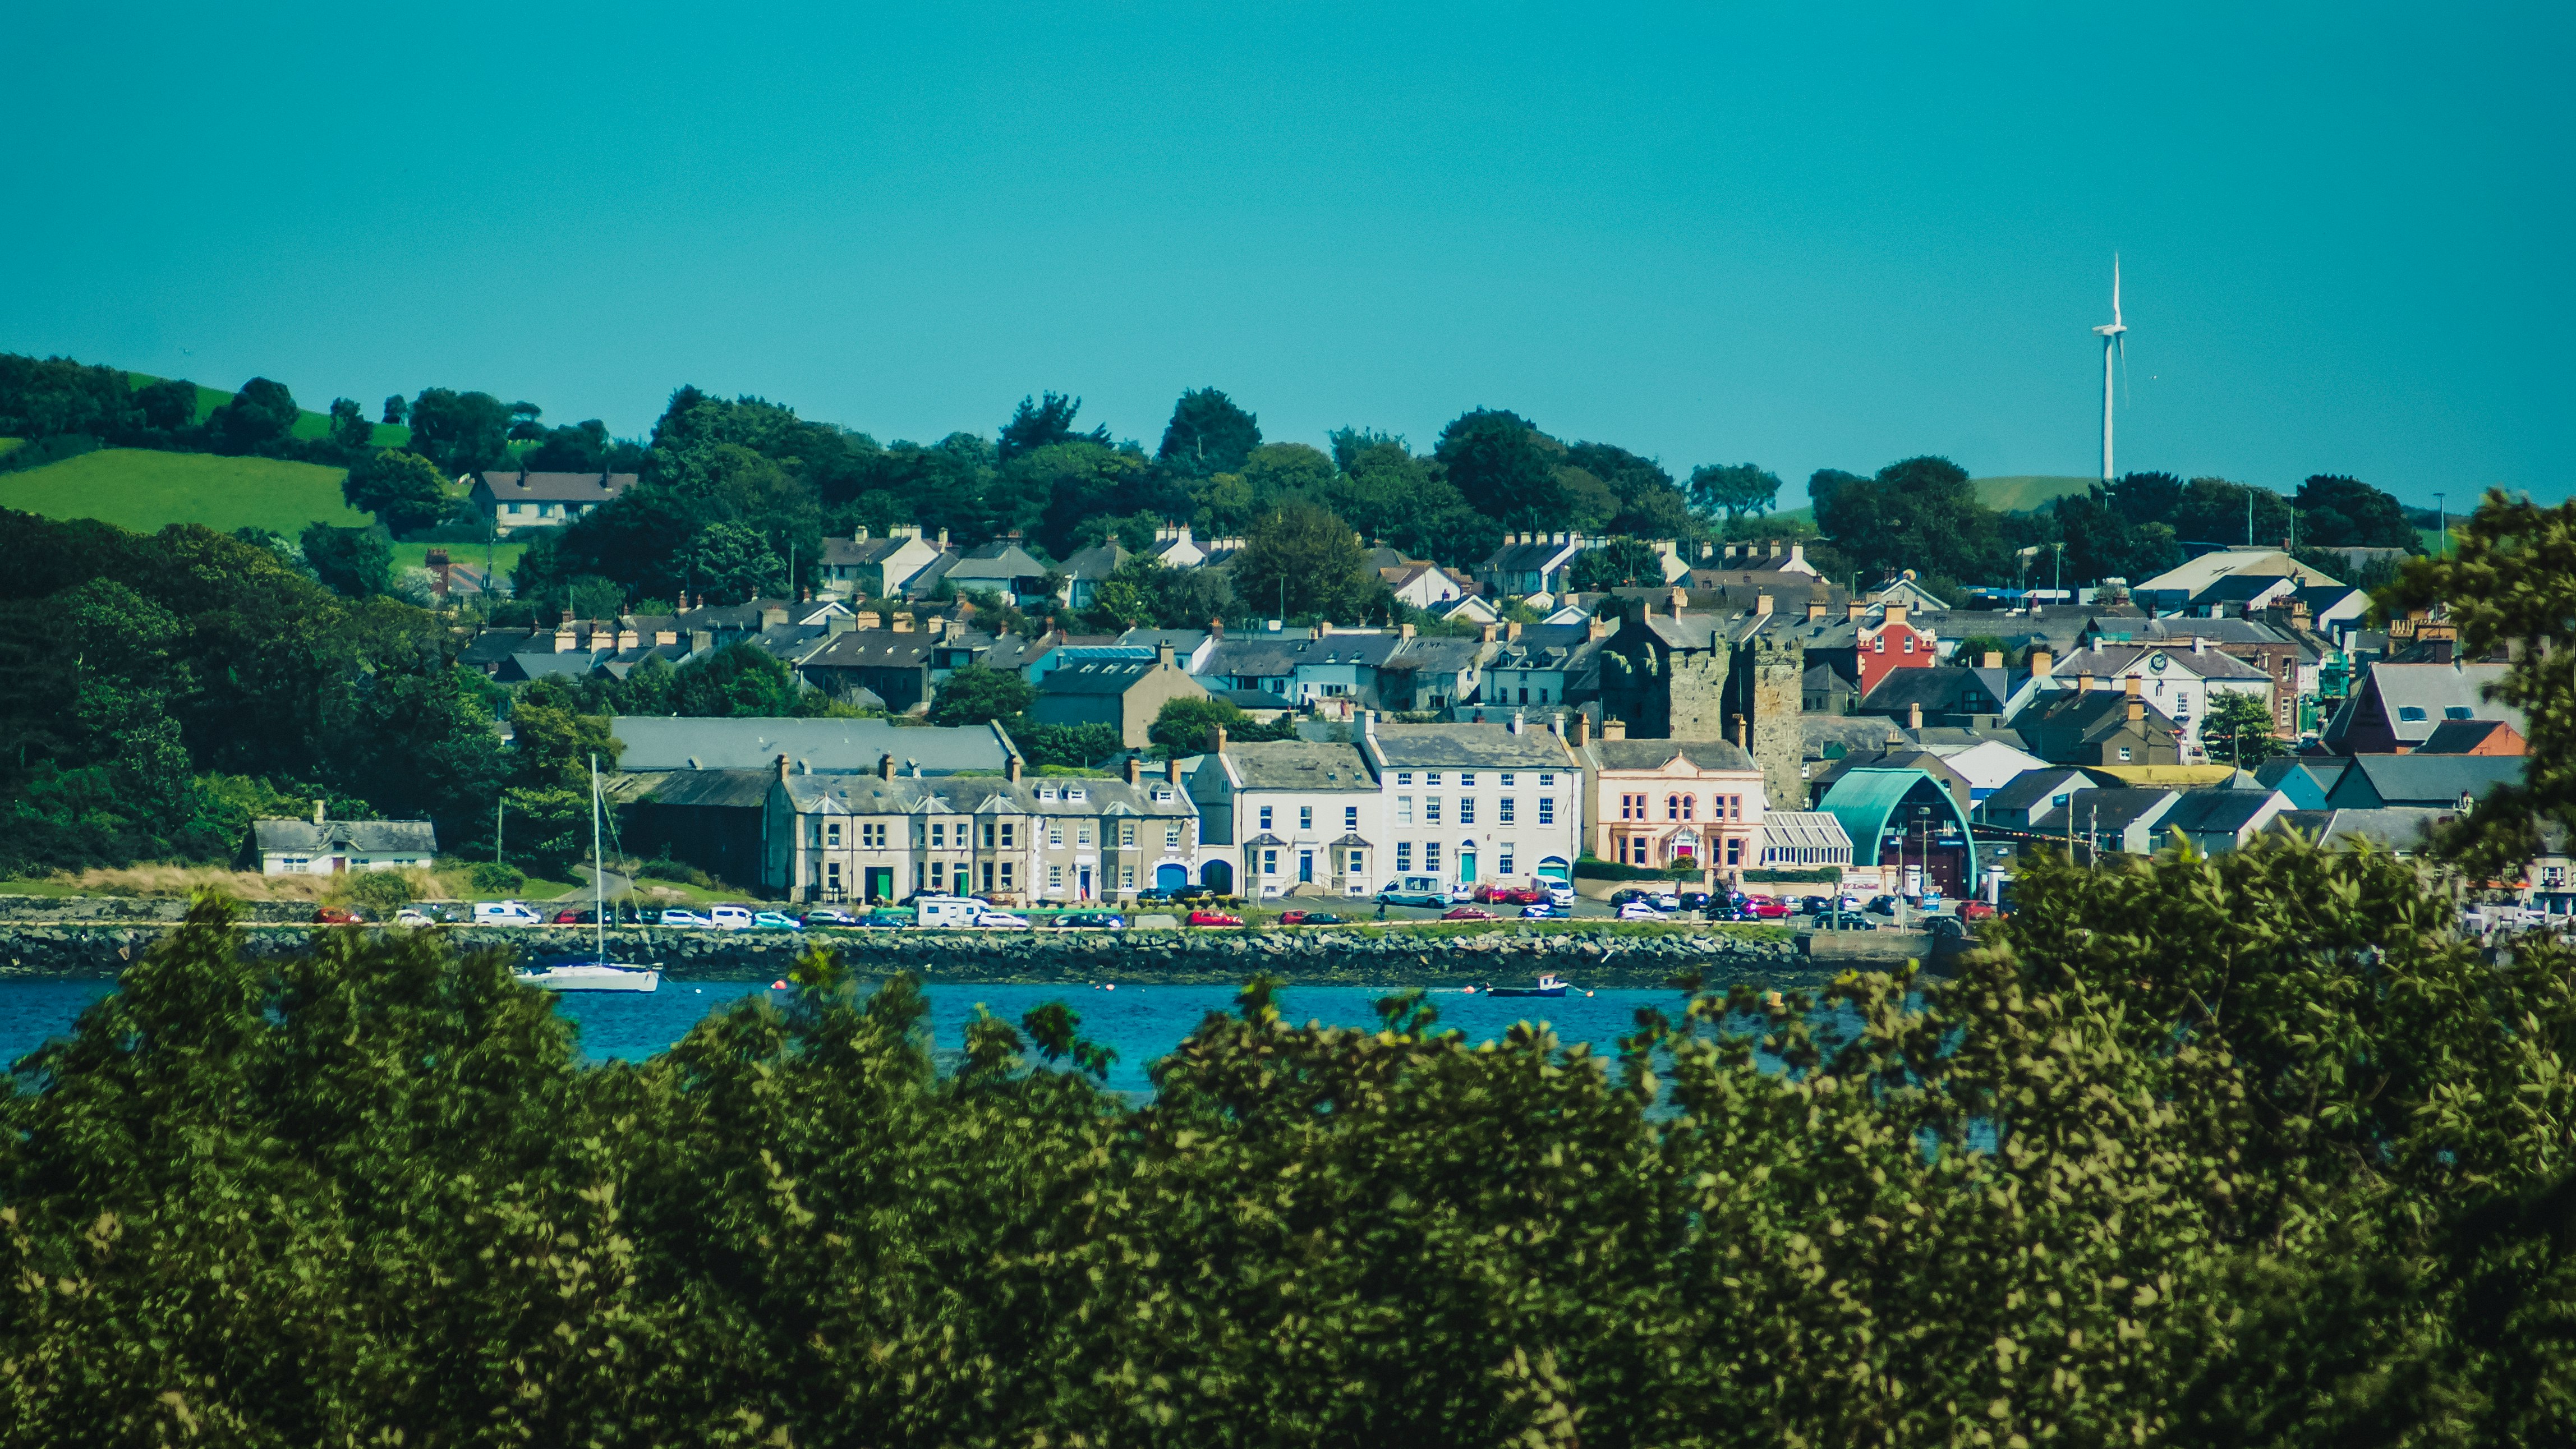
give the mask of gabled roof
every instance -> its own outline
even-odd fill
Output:
[[[2039,817],[2034,817],[2033,827],[2039,834],[2061,833],[2071,813],[2073,826],[2078,835],[2098,833],[2105,836],[2124,829],[2182,797],[2182,792],[2167,788],[2147,787],[2096,787]]]
[[[1044,575],[1049,568],[1017,544],[1006,540],[989,543],[967,551],[947,570],[946,577],[963,582],[984,579],[1006,580]]]
[[[1113,777],[1086,777],[1079,780],[1032,776],[1016,784],[998,776],[912,777],[904,774],[888,781],[871,774],[855,775],[791,775],[786,782],[788,797],[799,813],[866,815],[897,814],[960,815],[989,814],[1022,815],[1102,814],[1183,818],[1197,813],[1186,793],[1150,776],[1134,785]],[[1085,797],[1079,802],[1060,798],[1063,786],[1078,785]],[[1057,798],[1041,799],[1042,788]]]
[[[1104,580],[1112,576],[1132,555],[1113,539],[1075,552],[1065,563],[1062,571],[1070,578],[1092,581]]]
[[[436,855],[434,827],[428,820],[325,821],[320,824],[304,819],[262,819],[253,821],[253,838],[258,851],[308,855],[344,851],[360,854]]]
[[[1228,743],[1222,759],[1242,790],[1374,793],[1379,787],[1362,751],[1356,744],[1298,740]]]
[[[635,485],[639,475],[626,473],[513,472],[484,470],[477,476],[498,502],[577,502],[596,503],[613,499]]]
[[[1679,757],[1700,770],[1758,773],[1761,767],[1743,749],[1726,741],[1689,741],[1662,739],[1592,740],[1577,751],[1594,770],[1660,770]]]
[[[2468,720],[2444,719],[2414,752],[2420,755],[2447,754],[2468,754],[2491,744],[2507,749],[2514,754],[2525,753],[2525,743],[2511,725],[2501,720]]]
[[[1112,696],[1122,695],[1155,672],[1159,666],[1151,657],[1140,660],[1129,658],[1087,659],[1070,662],[1049,672],[1036,688],[1041,695],[1069,696],[1073,695]]]
[[[2025,813],[2060,793],[2098,788],[2079,768],[2052,766],[2040,769],[2026,770],[1992,792],[1980,804],[1986,811]]]
[[[1927,714],[2001,714],[2012,693],[2010,676],[2007,670],[1937,665],[1892,669],[1857,706],[1860,711],[1875,714],[1902,714],[1918,703]]]
[[[2028,738],[2036,728],[2043,731],[2053,726],[2077,730],[2076,738],[2083,744],[2094,744],[2127,728],[2126,706],[2134,701],[2143,705],[2142,723],[2150,734],[2178,735],[2173,721],[2149,702],[2135,701],[2122,689],[2097,689],[2089,690],[2061,690],[2042,693],[2016,717],[2016,727]]]
[[[1372,736],[1380,759],[1388,766],[1403,768],[1573,769],[1578,766],[1561,737],[1538,725],[1529,724],[1517,735],[1505,724],[1380,724]]]
[[[2257,789],[2187,790],[2158,823],[2162,827],[2178,828],[2187,834],[2211,834],[2243,830],[2274,804],[2280,792]]]
[[[2346,808],[2382,808],[2390,806],[2454,808],[2463,796],[2478,800],[2496,785],[2521,782],[2527,761],[2521,756],[2440,755],[2417,753],[2404,755],[2359,755],[2351,757],[2350,765],[2332,792],[2331,802]]]

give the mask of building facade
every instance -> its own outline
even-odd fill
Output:
[[[1384,725],[1364,714],[1358,744],[1367,757],[1384,798],[1386,852],[1381,869],[1388,876],[1429,876],[1461,886],[1497,883],[1569,882],[1582,839],[1584,768],[1565,738],[1516,714],[1507,723]]]
[[[1627,865],[1654,868],[1695,867],[1705,882],[1737,881],[1745,869],[1759,869],[1765,801],[1762,772],[1745,750],[1726,742],[1606,738],[1581,745],[1575,752],[1586,766],[1586,844],[1593,857]]]
[[[1357,744],[1297,740],[1234,744],[1221,736],[1189,779],[1208,859],[1199,883],[1258,899],[1291,894],[1370,895],[1384,883],[1379,868],[1383,830],[1383,797],[1367,753]]]

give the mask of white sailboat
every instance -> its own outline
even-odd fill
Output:
[[[513,974],[520,984],[556,991],[595,991],[650,992],[657,990],[661,972],[654,966],[612,962],[605,948],[605,927],[608,916],[604,895],[604,868],[601,846],[601,802],[595,754],[591,760],[591,787],[594,835],[593,854],[595,946],[594,960],[553,963],[537,969],[522,969]]]

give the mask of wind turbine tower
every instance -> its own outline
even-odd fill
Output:
[[[2114,316],[2112,323],[2092,329],[2104,339],[2104,362],[2102,416],[2102,481],[2106,486],[2114,480],[2113,386],[2115,357],[2124,361],[2123,334],[2128,330],[2122,322],[2119,295],[2119,261],[2115,251],[2114,281],[2112,299]]]

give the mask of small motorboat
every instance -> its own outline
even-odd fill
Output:
[[[1490,986],[1484,988],[1484,995],[1501,998],[1534,997],[1564,997],[1569,989],[1568,984],[1553,972],[1540,975],[1535,986],[1528,987]]]

